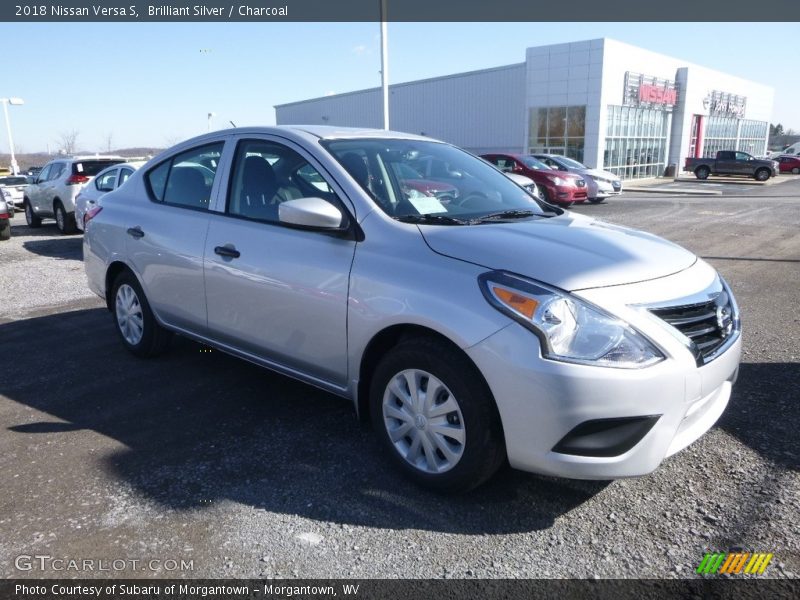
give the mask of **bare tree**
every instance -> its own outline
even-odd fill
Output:
[[[57,141],[61,153],[68,155],[74,154],[76,150],[76,143],[79,134],[77,130],[72,129],[72,130],[61,132]]]
[[[104,140],[105,150],[107,153],[111,153],[113,141],[113,132],[109,132],[104,136]]]

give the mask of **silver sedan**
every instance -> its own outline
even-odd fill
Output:
[[[396,132],[300,126],[222,130],[186,141],[149,161],[87,216],[84,255],[89,287],[106,301],[122,344],[136,356],[149,357],[165,351],[173,334],[179,334],[351,400],[360,418],[371,421],[392,462],[417,483],[449,492],[469,489],[487,480],[507,460],[513,468],[568,477],[602,479],[646,474],[707,431],[725,410],[738,370],[741,346],[739,312],[731,290],[712,267],[687,250],[652,235],[590,219],[540,202],[487,163],[451,145]],[[431,180],[444,171],[453,190],[445,199],[403,179],[428,167]]]

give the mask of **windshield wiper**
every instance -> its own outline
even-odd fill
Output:
[[[471,222],[462,219],[438,214],[420,214],[418,215],[405,215],[393,217],[396,220],[408,223],[426,224],[445,225],[467,225]]]
[[[508,210],[489,214],[476,219],[472,222],[481,223],[505,220],[528,218],[534,216],[545,216],[540,213],[528,210],[514,209],[516,210]]]

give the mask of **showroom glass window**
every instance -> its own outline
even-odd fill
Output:
[[[703,156],[709,158],[715,157],[717,152],[721,150],[739,150],[755,156],[763,155],[766,151],[768,128],[768,123],[759,121],[739,119],[734,117],[716,116],[712,115],[708,118],[705,133],[703,149]]]
[[[585,135],[586,106],[558,106],[546,108],[532,108],[530,112],[529,147],[531,153],[545,153],[563,155],[583,163]]]
[[[603,168],[625,179],[647,178],[663,175],[667,159],[667,145],[670,122],[670,112],[664,110],[627,106],[609,105],[606,135],[606,145],[604,151]]]

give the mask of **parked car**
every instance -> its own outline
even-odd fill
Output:
[[[588,198],[586,182],[581,176],[571,173],[556,172],[533,156],[513,154],[486,154],[481,157],[498,167],[501,171],[515,173],[531,178],[537,185],[546,202],[567,206],[577,202],[583,202]]]
[[[84,230],[84,218],[87,211],[99,204],[99,200],[108,192],[112,191],[124,183],[134,171],[143,165],[145,161],[135,161],[123,163],[116,163],[99,172],[94,178],[91,183],[85,186],[75,197],[75,221],[78,229]]]
[[[151,357],[165,350],[174,332],[351,400],[360,418],[370,419],[391,460],[414,481],[440,490],[463,491],[486,481],[507,458],[513,468],[573,478],[608,479],[646,474],[707,431],[725,410],[738,372],[741,348],[739,311],[730,288],[709,264],[683,248],[652,235],[578,215],[532,198],[496,169],[457,147],[423,137],[393,132],[309,126],[220,130],[183,142],[149,161],[89,214],[83,244],[88,286],[106,302],[122,345],[137,357]],[[422,156],[447,164],[455,172],[468,173],[495,194],[467,203],[406,195],[394,172]],[[372,171],[365,175],[347,166],[353,153]],[[211,181],[197,169],[210,161]]]
[[[13,207],[9,209],[9,204],[4,197],[0,197],[0,241],[4,241],[10,239],[11,235],[11,230],[10,219],[13,218]]]
[[[779,168],[779,172],[784,173],[800,174],[800,155],[796,156],[788,155],[783,155],[773,159],[778,162]]]
[[[524,189],[533,196],[541,200],[543,200],[541,193],[533,180],[525,176],[516,173],[506,172],[503,174],[512,181]]]
[[[94,177],[99,172],[109,165],[126,162],[121,156],[91,156],[87,157],[59,158],[48,163],[37,176],[33,184],[29,185],[24,194],[24,209],[28,225],[33,228],[40,227],[43,218],[55,218],[59,231],[65,234],[76,232],[76,225],[74,212],[76,196]]]
[[[34,176],[38,175],[41,171],[42,167],[37,166],[33,166],[28,168],[25,172],[26,175],[30,176]]]
[[[586,180],[588,200],[592,203],[599,203],[608,198],[622,193],[622,182],[619,176],[607,171],[596,169],[591,169],[579,162],[564,156],[549,154],[534,154],[533,156],[551,168],[558,171],[574,173]]]
[[[28,184],[28,178],[24,176],[5,176],[0,178],[0,193],[10,204],[12,208],[23,206],[24,191]]]
[[[686,158],[684,171],[693,172],[697,178],[702,180],[706,179],[711,175],[744,175],[752,177],[758,181],[766,181],[778,173],[778,164],[775,160],[758,159],[747,153],[738,151],[718,151],[715,158]]]
[[[781,155],[800,155],[800,142],[797,142],[788,146],[778,153]]]

